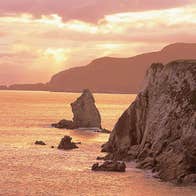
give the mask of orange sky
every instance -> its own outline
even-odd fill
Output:
[[[50,76],[59,71],[75,66],[84,65],[95,58],[105,56],[128,57],[141,53],[158,50],[168,44],[176,42],[196,42],[196,0],[190,0],[115,0],[60,0],[56,1],[52,0],[7,0],[4,2],[0,2],[0,78],[0,84],[24,83],[33,82],[45,82],[49,80]]]

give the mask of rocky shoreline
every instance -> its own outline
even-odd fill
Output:
[[[77,149],[78,147],[75,142],[72,142],[72,137],[68,136],[64,136],[61,140],[58,146],[58,149],[62,150],[66,150]]]
[[[146,85],[143,90],[139,93],[136,99],[126,111],[122,115],[119,119],[114,128],[107,143],[102,146],[102,152],[106,152],[108,153],[104,159],[107,160],[123,160],[127,161],[136,160],[139,168],[150,169],[157,174],[157,176],[163,180],[178,183],[183,183],[187,184],[196,182],[196,61],[192,60],[181,60],[172,62],[166,65],[159,63],[152,65],[147,72],[146,81]]]

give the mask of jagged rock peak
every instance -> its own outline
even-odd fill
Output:
[[[95,101],[94,97],[92,93],[89,89],[84,89],[81,96],[75,101],[79,101],[83,99],[90,101],[93,101],[91,102],[95,103]]]
[[[82,127],[94,127],[101,128],[101,117],[99,112],[95,104],[95,100],[93,96],[93,95],[89,89],[85,89],[82,94],[76,101],[71,104],[73,115],[74,115],[73,120],[75,127],[79,128]]]
[[[99,130],[104,133],[108,133],[109,132],[105,129],[102,129],[101,122],[101,116],[95,104],[95,100],[93,96],[93,95],[89,89],[85,89],[82,94],[75,102],[71,103],[72,110],[73,114],[73,119],[72,121],[68,120],[62,120],[58,123],[52,124],[53,127],[60,128],[74,129],[83,128],[95,128]]]

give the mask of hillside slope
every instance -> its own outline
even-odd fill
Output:
[[[91,89],[93,92],[106,93],[136,93],[141,86],[146,71],[149,67],[149,65],[155,62],[167,63],[174,60],[181,59],[196,59],[196,44],[176,43],[167,46],[160,51],[156,52],[148,53],[136,56],[129,58],[118,58],[106,57],[94,60],[89,65],[81,67],[72,68],[68,70],[63,71],[53,76],[51,80],[47,85],[49,90],[54,91],[80,92],[82,89],[87,88]]]

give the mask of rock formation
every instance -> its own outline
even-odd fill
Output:
[[[95,131],[106,133],[110,133],[108,130],[104,129],[101,128],[101,117],[99,112],[95,104],[95,100],[90,90],[86,89],[85,89],[82,94],[75,102],[71,103],[72,110],[73,114],[73,121],[67,120],[62,120],[58,123],[54,124],[52,124],[53,127],[58,128],[74,129],[85,128],[95,128]]]
[[[36,140],[35,145],[46,145],[46,143],[42,141],[37,141]]]
[[[138,95],[136,99],[126,111],[122,115],[116,124],[111,134],[108,142],[102,146],[102,152],[109,152],[105,159],[120,160],[137,160],[139,166],[137,167],[151,169],[162,179],[166,181],[191,183],[196,181],[196,61],[192,60],[181,60],[172,62],[164,66],[163,64],[152,64],[152,65],[147,72],[146,80],[146,84],[143,90]]]
[[[95,171],[107,171],[112,172],[110,171],[121,172],[125,172],[126,168],[126,164],[124,162],[112,161],[105,161],[104,163],[99,165],[99,163],[95,163],[92,167],[92,170]]]
[[[97,108],[95,105],[95,100],[90,90],[86,89],[85,89],[82,94],[76,101],[71,104],[72,110],[74,116],[73,119],[74,127],[78,128],[83,127],[94,127],[101,128],[101,117]]]
[[[64,150],[68,150],[78,148],[75,143],[71,142],[72,138],[69,136],[64,136],[61,140],[60,145],[59,143],[58,149]]]
[[[69,120],[66,120],[64,119],[62,120],[57,123],[52,124],[52,128],[53,127],[61,129],[65,128],[68,129],[74,129],[74,125],[73,121]]]

